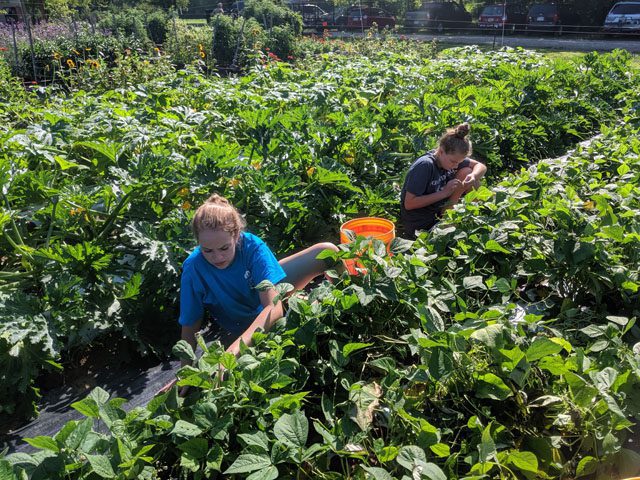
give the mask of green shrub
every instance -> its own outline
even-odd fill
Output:
[[[97,33],[93,35],[87,33],[76,36],[78,38],[59,38],[55,40],[38,40],[34,41],[35,77],[29,45],[21,45],[18,52],[19,60],[18,65],[14,65],[13,74],[28,81],[55,81],[62,72],[72,71],[84,65],[92,65],[96,67],[100,65],[112,66],[118,56],[127,52],[143,51],[143,46],[137,39],[129,37],[117,37]]]
[[[167,35],[167,26],[168,16],[164,12],[159,10],[152,13],[147,17],[146,24],[147,32],[148,36],[152,42],[159,45],[165,42]]]
[[[289,25],[273,27],[270,32],[267,33],[267,38],[265,42],[265,46],[282,60],[290,60],[294,58],[297,58],[299,49],[298,47],[297,38],[292,29]]]
[[[266,41],[265,33],[261,26],[253,19],[234,19],[228,16],[218,15],[212,22],[210,27],[194,27],[181,20],[176,20],[175,34],[170,33],[165,44],[165,50],[178,68],[191,64],[197,63],[207,69],[216,68],[226,68],[234,65],[239,68],[246,67],[251,56],[255,50],[256,46],[264,45]]]
[[[110,30],[113,35],[128,37],[133,37],[142,43],[146,43],[150,42],[145,25],[145,12],[134,8],[124,10],[108,12],[99,23],[99,28]]]
[[[289,25],[295,34],[301,34],[303,27],[301,15],[271,0],[248,0],[243,11],[243,15],[247,18],[255,18],[266,30],[276,26]]]

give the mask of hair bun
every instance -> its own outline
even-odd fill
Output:
[[[469,134],[470,129],[470,125],[468,123],[464,123],[457,126],[454,133],[456,137],[463,139]]]
[[[226,205],[230,205],[230,203],[226,198],[221,196],[221,195],[216,194],[212,194],[206,201],[205,203],[209,204]]]

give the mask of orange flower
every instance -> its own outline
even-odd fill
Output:
[[[183,203],[181,208],[186,211],[186,210],[190,210],[192,207],[191,203],[188,201],[183,202]]]
[[[79,216],[83,214],[83,213],[87,210],[81,207],[77,207],[79,208],[72,208],[69,213],[70,213],[71,216]]]

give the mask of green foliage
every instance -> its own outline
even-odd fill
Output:
[[[113,9],[109,12],[103,15],[98,24],[101,29],[105,29],[109,31],[114,35],[118,36],[135,38],[136,40],[144,45],[148,44],[149,38],[147,34],[146,21],[146,12],[135,8],[128,8],[126,9]]]
[[[167,38],[168,28],[167,23],[169,19],[168,15],[162,11],[156,11],[146,16],[146,26],[148,35],[151,41],[156,44],[163,44]]]
[[[3,55],[0,59],[0,103],[6,106],[0,110],[0,131],[4,131],[8,129],[10,124],[17,121],[25,116],[28,116],[29,108],[28,104],[30,95],[14,75],[12,75],[11,69]]]
[[[127,51],[142,51],[142,45],[133,38],[118,37],[96,33],[83,32],[74,38],[61,37],[55,40],[38,40],[34,41],[35,68],[38,81],[43,82],[54,82],[66,73],[73,72],[82,67],[93,68],[114,66],[117,58],[121,57]],[[28,81],[34,81],[31,50],[28,44],[22,44],[19,48],[19,61],[17,65],[13,65],[13,74]]]
[[[471,120],[475,148],[497,176],[566,150],[568,144],[602,130],[607,135],[565,161],[543,163],[474,196],[485,203],[467,202],[447,216],[439,229],[412,245],[396,241],[389,259],[384,245],[357,242],[335,257],[349,258],[361,253],[369,274],[360,278],[336,277],[336,284],[323,284],[307,298],[291,298],[287,329],[255,336],[256,347],[236,359],[213,347],[199,363],[180,372],[180,384],[192,386],[192,396],[184,401],[173,392],[151,402],[147,408],[127,414],[100,396],[74,406],[90,419],[69,425],[53,439],[32,440],[49,451],[34,458],[11,457],[16,470],[66,472],[72,475],[122,473],[122,477],[150,476],[158,461],[176,474],[200,471],[204,475],[259,466],[233,475],[292,476],[310,467],[310,476],[353,474],[400,477],[422,469],[434,478],[514,472],[587,472],[596,460],[610,466],[629,453],[622,449],[625,432],[636,412],[637,367],[629,343],[636,343],[638,265],[634,213],[637,209],[637,80],[625,54],[588,55],[579,63],[551,62],[533,52],[507,50],[486,54],[467,48],[436,54],[428,45],[411,52],[409,41],[373,41],[360,45],[336,41],[331,54],[309,55],[303,69],[266,57],[242,77],[219,78],[186,71],[175,73],[160,63],[117,84],[126,88],[63,92],[44,90],[28,99],[28,117],[11,117],[12,108],[26,108],[20,97],[0,105],[0,117],[9,119],[0,136],[0,289],[3,305],[19,321],[1,332],[2,392],[25,392],[2,401],[7,410],[34,400],[34,376],[66,352],[114,332],[137,343],[142,351],[163,346],[150,343],[148,331],[175,324],[179,266],[194,244],[187,226],[195,207],[214,190],[226,196],[246,214],[249,224],[280,254],[336,234],[343,220],[364,213],[394,218],[400,179],[412,158],[430,148],[444,129],[461,120]],[[90,432],[95,417],[112,430],[107,435]],[[625,115],[629,131],[608,129]],[[229,377],[211,378],[221,362]],[[29,344],[19,332],[32,332]],[[19,381],[11,372],[23,368]],[[188,348],[175,351],[189,358]]]
[[[281,59],[284,60],[291,60],[298,57],[300,50],[297,45],[298,39],[291,28],[287,25],[285,26],[276,26],[269,30],[264,45],[270,51]]]
[[[261,48],[272,49],[272,53],[285,60],[297,54],[297,38],[288,25],[274,27],[265,31],[254,18],[234,18],[224,15],[219,15],[212,18],[209,27],[195,27],[182,20],[175,20],[175,26],[171,27],[164,46],[166,52],[179,68],[188,65],[197,65],[202,71],[230,70],[236,72],[249,68],[261,55]]]
[[[295,294],[289,299],[289,315],[270,332],[254,334],[254,347],[244,347],[237,360],[218,344],[208,346],[195,364],[179,370],[177,387],[127,414],[122,408],[123,399],[111,399],[100,388],[73,406],[88,418],[68,423],[55,437],[37,437],[28,440],[40,453],[8,455],[3,468],[34,479],[45,468],[49,478],[81,478],[92,473],[106,478],[162,475],[241,478],[347,478],[406,479],[519,478],[624,478],[639,474],[639,455],[628,447],[629,429],[640,414],[640,331],[637,327],[640,235],[631,213],[640,210],[640,124],[632,116],[614,129],[605,128],[602,136],[563,160],[544,161],[500,181],[493,190],[480,189],[465,203],[448,212],[442,224],[413,242],[397,239],[389,245],[361,238],[325,255],[345,259],[358,257],[368,272],[357,277],[333,272],[334,283],[324,282],[305,295]],[[560,267],[569,271],[573,289],[567,289],[568,275],[558,273],[558,252],[553,244],[564,237],[595,244],[590,256],[573,247],[573,256]],[[194,359],[191,348],[182,341],[174,349],[181,357]],[[185,399],[177,395],[182,386],[191,386]],[[98,420],[108,428],[96,433]]]
[[[302,19],[299,14],[290,10],[279,3],[272,0],[246,0],[242,15],[246,18],[252,18],[262,25],[265,30],[277,26],[284,26],[288,25],[296,35],[302,34]]]

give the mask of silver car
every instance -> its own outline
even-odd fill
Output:
[[[603,30],[607,32],[618,33],[640,33],[640,1],[625,1],[616,3],[610,11],[607,16],[604,23]]]

